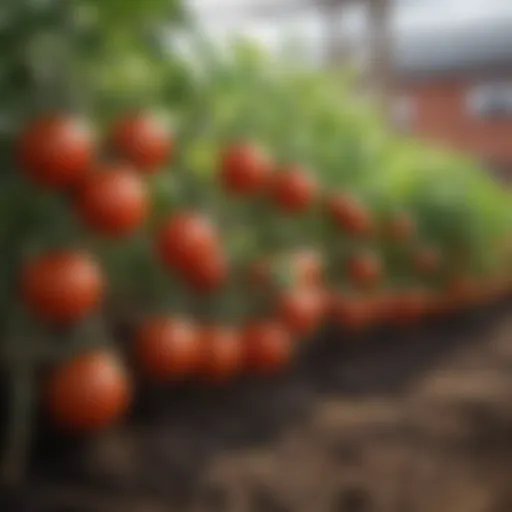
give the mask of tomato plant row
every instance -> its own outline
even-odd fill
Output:
[[[10,446],[22,445],[20,422],[28,422],[27,385],[43,369],[42,404],[57,427],[76,432],[94,432],[120,419],[131,404],[140,378],[166,383],[193,378],[208,384],[227,382],[246,372],[265,375],[282,369],[327,324],[339,326],[344,334],[381,324],[408,325],[496,299],[511,291],[511,207],[508,196],[467,159],[439,153],[388,134],[377,122],[368,122],[363,105],[353,110],[338,90],[311,75],[288,70],[269,79],[269,69],[250,53],[234,63],[216,62],[206,80],[200,72],[186,96],[173,131],[156,116],[139,108],[120,115],[105,131],[94,115],[87,122],[66,111],[38,116],[24,124],[11,142],[13,157],[0,195],[5,214],[0,233],[5,248],[0,265],[4,276],[1,361],[11,374],[14,392]],[[131,339],[117,340],[112,328],[121,323],[131,324]],[[7,468],[14,457],[8,450]]]
[[[96,239],[113,241],[133,256],[151,285],[144,287],[130,271],[128,277],[134,289],[128,298],[133,312],[142,313],[133,337],[131,355],[141,373],[160,382],[197,376],[210,382],[224,381],[245,371],[266,373],[286,366],[300,342],[313,336],[327,319],[346,329],[360,329],[382,322],[409,323],[506,293],[510,284],[507,260],[490,275],[474,276],[457,254],[451,254],[443,247],[424,243],[413,207],[378,216],[362,199],[350,191],[323,189],[320,177],[296,161],[279,165],[260,147],[249,141],[234,141],[219,149],[215,181],[228,205],[208,209],[204,197],[175,206],[163,216],[155,216],[150,184],[160,169],[172,159],[176,146],[173,136],[147,113],[125,115],[115,124],[103,144],[98,143],[85,125],[72,117],[54,116],[37,119],[22,131],[15,146],[18,169],[37,192],[65,196],[69,215],[77,217],[75,228],[87,241],[79,239],[29,254],[21,266],[20,294],[22,308],[37,322],[53,331],[68,333],[94,316],[108,323],[117,320],[106,313],[115,309],[125,290],[116,290],[104,263],[105,251],[94,249]],[[89,431],[108,425],[128,408],[134,383],[111,348],[89,347],[90,336],[99,336],[99,330],[82,333],[79,354],[57,365],[48,385],[47,408],[60,426]],[[248,231],[245,244],[257,250],[236,249],[232,241],[241,231]],[[162,293],[155,293],[158,281],[166,278]],[[178,174],[172,177],[179,185],[189,177]],[[136,239],[136,249],[122,243]],[[453,257],[458,257],[456,269],[450,264]]]

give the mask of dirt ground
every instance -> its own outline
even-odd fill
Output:
[[[126,424],[98,439],[80,442],[62,439],[43,428],[36,445],[29,483],[18,495],[3,493],[0,498],[0,512],[450,512],[512,512],[512,317],[510,304],[459,319],[398,332],[380,332],[356,338],[327,335],[316,345],[307,348],[299,363],[286,374],[262,380],[243,380],[222,390],[186,386],[142,391],[138,408]]]

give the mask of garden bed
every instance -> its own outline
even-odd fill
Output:
[[[512,414],[508,412],[512,389],[511,323],[507,316],[509,305],[501,305],[464,317],[400,332],[384,331],[356,338],[320,340],[288,373],[265,380],[245,380],[219,389],[197,385],[142,390],[138,407],[126,424],[90,441],[67,440],[42,427],[28,483],[18,497],[3,495],[0,511],[69,512],[248,511],[315,511],[375,512],[422,511],[508,512],[512,506],[507,476],[512,468]]]

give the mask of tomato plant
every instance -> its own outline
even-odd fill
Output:
[[[246,370],[262,373],[278,370],[292,360],[300,339],[314,340],[327,315],[346,332],[388,321],[398,325],[416,322],[426,315],[444,315],[498,299],[511,290],[512,211],[510,197],[472,161],[392,134],[367,103],[353,100],[354,82],[334,80],[326,73],[291,66],[240,43],[222,55],[206,42],[196,42],[192,60],[151,34],[167,20],[156,4],[177,6],[177,1],[137,3],[114,9],[112,2],[77,2],[59,4],[59,17],[53,1],[14,14],[6,8],[8,22],[0,24],[0,38],[6,48],[23,48],[5,63],[0,99],[5,124],[0,131],[3,169],[0,191],[0,273],[0,326],[5,347],[0,357],[11,378],[15,408],[7,446],[19,446],[20,424],[27,409],[26,388],[47,365],[55,367],[46,404],[58,425],[77,430],[95,430],[116,420],[130,403],[131,381],[107,345],[126,346],[114,336],[118,324],[136,327],[131,346],[136,371],[159,382],[195,376],[207,382],[226,382]],[[39,26],[31,11],[42,13],[56,39],[50,52],[36,29],[18,38],[7,29],[12,18],[25,18],[26,26]],[[78,29],[62,25],[65,20],[90,20]],[[74,16],[79,3],[86,16]]]

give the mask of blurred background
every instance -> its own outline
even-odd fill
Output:
[[[480,161],[505,184],[510,183],[512,174],[512,41],[512,3],[507,0],[196,0],[189,4],[203,31],[222,44],[238,35],[252,38],[277,53],[284,52],[292,40],[301,47],[304,60],[313,66],[332,68],[350,66],[358,75],[362,85],[369,94],[378,94],[385,101],[390,120],[395,128],[418,136],[436,144],[466,152]]]

